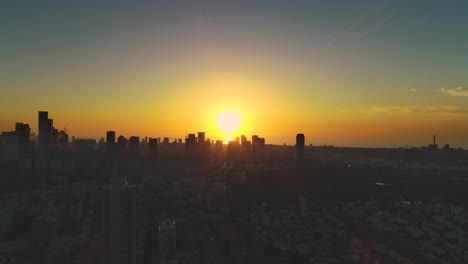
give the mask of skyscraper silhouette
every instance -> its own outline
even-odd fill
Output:
[[[102,229],[105,243],[104,264],[136,264],[136,185],[129,185],[126,181],[114,179],[111,183],[102,187],[102,204],[101,213]]]
[[[205,132],[198,132],[198,144],[200,144],[200,145],[204,143],[205,143]]]
[[[15,131],[17,135],[18,141],[19,153],[22,157],[23,156],[30,153],[31,151],[31,147],[30,138],[31,130],[29,124],[21,123],[16,123],[15,126]]]
[[[148,145],[148,156],[152,159],[153,159],[157,158],[158,154],[158,142],[157,138],[149,138]]]
[[[140,146],[140,138],[137,136],[130,136],[128,144],[129,152],[134,155],[139,155],[140,151],[139,144]]]
[[[302,133],[296,135],[296,160],[300,162],[301,162],[304,160],[305,144],[305,138],[304,134],[300,134]]]
[[[185,146],[185,151],[186,159],[187,161],[191,161],[195,155],[196,149],[197,138],[196,138],[195,134],[188,134],[188,137],[184,140],[186,141]]]
[[[112,143],[112,144],[116,142],[115,133],[115,131],[107,131],[106,134],[106,141],[108,144],[111,143]]]
[[[115,131],[107,131],[106,134],[106,151],[109,152],[113,152],[115,149],[116,138],[115,137]]]
[[[67,150],[68,146],[68,144],[69,138],[67,132],[63,130],[62,129],[59,133],[59,146],[61,150]]]
[[[50,148],[52,127],[51,119],[48,118],[48,112],[46,111],[39,111],[38,114],[38,148],[39,152],[43,153],[47,151]]]
[[[265,156],[265,139],[263,138],[261,138],[257,135],[252,135],[252,140],[251,144],[252,154],[255,160],[260,160],[264,158]]]

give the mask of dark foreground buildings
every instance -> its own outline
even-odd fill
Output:
[[[125,181],[114,179],[111,183],[102,187],[101,227],[104,235],[104,263],[107,264],[136,264],[136,185],[130,185]]]

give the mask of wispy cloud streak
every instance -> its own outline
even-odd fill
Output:
[[[468,114],[468,108],[463,107],[451,106],[371,106],[367,108],[369,114],[384,114],[393,115],[416,114],[430,114],[445,115],[464,114]]]
[[[468,97],[468,88],[466,87],[456,87],[458,88],[448,89],[442,88],[441,87],[440,92],[447,95],[454,96]]]

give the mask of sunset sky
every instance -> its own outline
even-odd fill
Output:
[[[169,1],[80,1],[1,1],[0,9],[0,131],[14,130],[14,122],[27,122],[37,134],[37,110],[47,110],[57,128],[67,127],[69,134],[79,137],[104,138],[106,130],[116,130],[118,135],[181,138],[187,133],[206,131],[208,139],[224,139],[230,134],[217,128],[216,119],[222,111],[236,111],[242,118],[241,127],[231,136],[258,134],[266,139],[267,143],[293,144],[297,132],[305,133],[306,144],[352,146],[417,146],[430,144],[434,133],[438,135],[439,143],[468,148],[468,1],[380,1],[314,0],[294,1],[227,0]]]

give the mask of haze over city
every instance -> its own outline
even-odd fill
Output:
[[[0,131],[9,130],[16,121],[28,122],[33,130],[37,131],[36,110],[53,111],[56,127],[68,129],[69,133],[78,137],[100,138],[108,128],[121,134],[181,138],[189,131],[206,131],[214,139],[226,140],[227,136],[262,134],[275,144],[294,144],[294,133],[301,131],[309,135],[308,143],[323,145],[396,147],[426,145],[431,143],[432,134],[437,134],[440,140],[457,147],[468,147],[468,114],[467,103],[468,35],[466,11],[468,7],[464,1],[296,1],[292,4],[280,1],[192,1],[183,4],[171,1],[139,1],[135,3],[98,3],[94,1],[24,2],[9,1],[1,4],[0,80]],[[225,132],[215,120],[225,111],[235,112],[242,119],[236,131]]]
[[[170,1],[20,0],[0,2],[0,264],[446,264],[468,264],[468,1],[338,0],[216,0]]]

